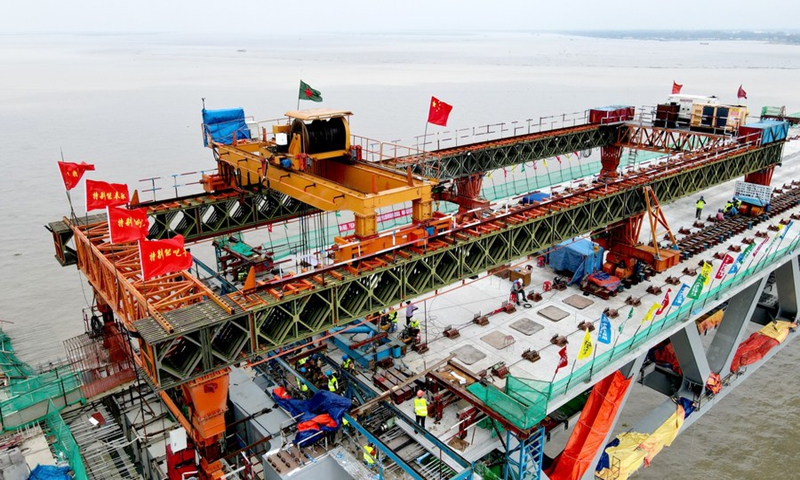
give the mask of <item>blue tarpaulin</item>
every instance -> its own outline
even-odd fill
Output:
[[[550,198],[549,194],[541,192],[534,192],[524,196],[521,201],[522,204],[530,204],[534,202],[540,202]]]
[[[603,249],[593,242],[587,239],[581,239],[579,240],[568,240],[557,245],[554,249],[549,252],[549,262],[551,267],[557,271],[568,271],[574,275],[569,283],[574,283],[578,282],[586,275],[598,271],[602,269],[603,253]],[[597,252],[594,251],[597,246]]]
[[[246,124],[244,112],[243,108],[236,108],[232,109],[227,109],[211,110],[203,109],[202,113],[204,128],[204,144],[206,147],[209,134],[214,142],[231,145],[233,142],[233,137],[235,132],[237,140],[250,139],[250,131]]]
[[[297,446],[303,446],[306,440],[311,439],[308,443],[312,443],[322,438],[322,435],[315,435],[319,430],[327,432],[337,430],[341,425],[342,417],[351,407],[352,401],[347,398],[328,391],[320,390],[307,400],[282,399],[273,392],[272,397],[276,403],[294,417],[297,417],[298,429],[294,442]],[[336,428],[323,424],[317,424],[315,428],[300,429],[301,423],[313,421],[318,415],[327,414],[336,422]]]
[[[72,469],[68,466],[37,465],[31,472],[28,480],[71,480],[72,478],[69,473]]]

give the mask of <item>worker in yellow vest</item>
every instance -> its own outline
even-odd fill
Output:
[[[327,370],[325,374],[328,379],[328,390],[333,393],[337,393],[338,389],[338,382],[337,378],[333,374],[331,370]]]
[[[424,393],[421,389],[417,393],[417,398],[414,399],[414,408],[416,419],[416,424],[424,429],[425,427],[425,420],[428,414],[428,409],[426,400],[424,397]]]
[[[411,339],[412,344],[416,342],[417,335],[420,333],[420,322],[416,318],[412,318],[409,324],[409,332]]]
[[[295,377],[296,382],[300,391],[303,396],[307,396],[306,395],[308,391],[308,387],[305,383],[301,381],[299,377]],[[307,373],[307,369],[305,367],[301,367],[299,371],[300,371],[300,373],[304,375]]]
[[[341,366],[344,370],[348,372],[352,372],[355,368],[353,360],[347,355],[342,356],[342,361]]]
[[[363,446],[363,459],[365,464],[371,468],[374,468],[376,463],[375,458],[375,450],[374,446],[370,443]]]
[[[389,332],[392,333],[396,332],[397,328],[397,319],[398,315],[396,310],[391,312],[388,315],[388,320],[390,323],[390,327]]]
[[[703,208],[704,207],[706,203],[703,196],[701,196],[699,200],[696,203],[696,219],[700,220]]]

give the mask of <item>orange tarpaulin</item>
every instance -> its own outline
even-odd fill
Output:
[[[555,462],[554,466],[548,474],[551,480],[579,480],[589,468],[598,450],[602,447],[631,381],[617,371],[607,377],[594,386],[585,406],[564,450]]]
[[[748,339],[741,343],[735,355],[731,365],[731,371],[736,372],[740,367],[752,364],[761,359],[773,348],[784,341],[788,336],[790,329],[796,328],[796,324],[792,322],[780,321],[775,321],[768,324],[759,331],[752,334]]]

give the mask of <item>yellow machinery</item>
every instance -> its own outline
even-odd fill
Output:
[[[353,114],[348,111],[325,109],[310,109],[286,112],[287,123],[273,124],[271,134],[263,126],[260,139],[233,140],[231,144],[223,144],[209,140],[208,145],[214,150],[219,166],[219,174],[204,179],[205,189],[211,191],[226,187],[242,188],[265,187],[278,191],[325,211],[351,210],[355,216],[355,240],[361,242],[357,253],[344,248],[341,254],[337,253],[337,259],[344,260],[354,255],[378,251],[384,242],[378,240],[376,209],[406,202],[412,203],[412,219],[418,232],[432,217],[432,189],[437,184],[435,180],[400,171],[365,161],[361,157],[361,146],[351,147],[348,117]],[[352,240],[339,238],[336,244],[349,245]],[[370,249],[371,237],[374,244]]]

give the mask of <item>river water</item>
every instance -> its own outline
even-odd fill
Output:
[[[75,267],[61,268],[54,259],[51,236],[42,226],[70,213],[56,165],[62,150],[67,161],[89,161],[98,167],[89,178],[128,183],[132,188],[144,188],[140,179],[215,168],[211,153],[202,146],[199,123],[202,97],[210,109],[240,106],[257,119],[277,118],[297,106],[297,88],[300,78],[322,92],[324,103],[303,105],[353,110],[352,132],[381,140],[411,139],[423,132],[431,94],[454,106],[449,125],[456,127],[527,120],[613,104],[653,105],[666,99],[673,81],[684,84],[684,93],[718,96],[724,102],[733,102],[740,83],[747,89],[751,114],[758,115],[761,105],[785,105],[792,111],[800,111],[800,46],[738,42],[677,42],[599,39],[540,34],[390,35],[293,35],[278,37],[237,35],[214,37],[155,35],[0,35],[0,207],[3,223],[0,233],[0,271],[3,275],[0,316],[22,359],[33,364],[50,362],[64,356],[62,341],[83,332],[82,309],[91,304],[91,291]],[[799,345],[791,345],[660,455],[642,476],[649,478],[787,478],[800,469],[792,448],[793,432],[800,426],[794,384]],[[77,214],[84,213],[82,186],[72,194]],[[162,199],[171,191],[167,188],[156,193]],[[209,261],[207,247],[198,251]]]

